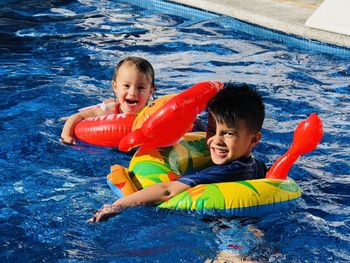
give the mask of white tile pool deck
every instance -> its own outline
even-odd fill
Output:
[[[279,31],[309,39],[344,47],[350,48],[350,36],[314,29],[305,26],[305,22],[323,1],[324,0],[219,0],[171,0],[171,1],[209,11],[233,17],[237,19]]]

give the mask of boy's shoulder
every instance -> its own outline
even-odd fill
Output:
[[[104,100],[100,105],[100,109],[107,114],[115,113],[116,108],[117,104],[115,99],[111,98]]]

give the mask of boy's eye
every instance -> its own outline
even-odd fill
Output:
[[[217,132],[213,129],[207,129],[207,134],[211,136],[212,136]]]
[[[229,137],[237,136],[236,135],[236,133],[232,131],[225,131],[224,134],[224,136]]]

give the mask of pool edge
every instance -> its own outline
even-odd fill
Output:
[[[229,16],[234,18],[270,29],[297,36],[304,38],[342,47],[350,48],[350,37],[345,35],[338,34],[310,28],[305,26],[305,22],[318,6],[318,4],[311,5],[308,0],[291,1],[281,0],[251,0],[247,1],[243,0],[224,0],[217,2],[214,0],[168,0],[171,2],[189,6],[208,11]]]

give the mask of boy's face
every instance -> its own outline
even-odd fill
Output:
[[[213,115],[209,114],[207,132],[207,145],[210,151],[212,161],[217,165],[226,164],[231,162],[243,156],[249,157],[254,146],[259,142],[261,138],[261,133],[252,134],[246,126],[244,121],[238,121],[234,127],[229,127],[225,124],[218,123],[212,116]]]
[[[116,79],[112,81],[113,89],[120,104],[120,107],[123,113],[137,113],[143,109],[146,105],[149,98],[153,92],[154,88],[145,74],[140,73],[135,65],[131,63],[125,62],[120,67],[117,74]]]

